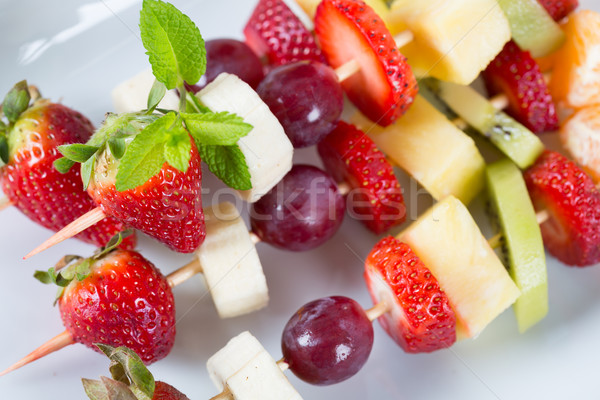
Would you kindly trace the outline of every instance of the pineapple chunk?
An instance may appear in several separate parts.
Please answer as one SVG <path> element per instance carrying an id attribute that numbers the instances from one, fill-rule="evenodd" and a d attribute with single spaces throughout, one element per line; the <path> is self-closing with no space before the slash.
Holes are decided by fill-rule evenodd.
<path id="1" fill-rule="evenodd" d="M 197 250 L 197 255 L 218 313 L 221 318 L 229 318 L 249 313 L 265 307 L 269 301 L 266 279 L 254 244 L 251 239 L 246 226 L 234 204 L 225 202 L 205 209 L 206 231 L 207 235 L 204 244 Z"/>
<path id="2" fill-rule="evenodd" d="M 408 244 L 429 269 L 440 283 L 440 287 L 446 292 L 457 317 L 457 339 L 476 337 L 491 321 L 512 304 L 520 295 L 519 290 L 513 282 L 505 268 L 482 234 L 466 207 L 457 199 L 451 196 L 438 203 L 404 231 L 397 235 L 398 239 Z"/>
<path id="3" fill-rule="evenodd" d="M 497 0 L 396 0 L 391 7 L 390 19 L 394 20 L 395 24 L 402 23 L 414 33 L 414 41 L 401 49 L 417 76 L 431 75 L 440 79 L 463 84 L 470 84 L 501 50 L 511 37 L 508 20 L 498 5 Z"/>
<path id="4" fill-rule="evenodd" d="M 367 132 L 381 150 L 398 165 L 423 185 L 435 199 L 439 200 L 449 195 L 453 195 L 467 204 L 483 189 L 485 164 L 473 140 L 452 124 L 443 114 L 438 111 L 421 96 L 417 96 L 413 104 L 406 114 L 394 124 L 385 128 L 378 127 L 370 122 L 363 116 L 357 113 L 353 118 L 353 122 Z"/>
<path id="5" fill-rule="evenodd" d="M 381 18 L 387 26 L 387 18 L 386 18 L 389 13 L 389 9 L 387 5 L 384 0 L 364 0 L 366 4 L 372 8 Z M 296 0 L 296 2 L 304 11 L 311 19 L 314 18 L 315 13 L 318 6 L 321 0 Z"/>

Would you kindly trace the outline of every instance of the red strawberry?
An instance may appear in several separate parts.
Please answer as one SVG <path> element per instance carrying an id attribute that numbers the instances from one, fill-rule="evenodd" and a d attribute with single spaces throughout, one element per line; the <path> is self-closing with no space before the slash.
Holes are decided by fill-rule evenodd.
<path id="1" fill-rule="evenodd" d="M 22 112 L 15 121 L 8 125 L 8 135 L 9 151 L 7 164 L 0 169 L 0 177 L 3 192 L 14 206 L 32 220 L 49 229 L 57 231 L 97 206 L 82 187 L 79 169 L 73 169 L 66 174 L 60 174 L 53 166 L 53 162 L 61 156 L 57 149 L 60 145 L 86 142 L 95 130 L 89 120 L 79 113 L 63 105 L 52 103 L 47 100 L 37 100 L 34 104 Z M 125 228 L 122 222 L 109 218 L 98 223 L 76 236 L 83 241 L 103 247 L 112 236 Z M 135 236 L 130 236 L 124 244 L 125 248 L 135 248 Z"/>
<path id="2" fill-rule="evenodd" d="M 456 319 L 447 297 L 435 278 L 422 262 L 407 245 L 392 237 L 386 237 L 376 244 L 366 260 L 364 277 L 375 305 L 384 300 L 391 307 L 390 311 L 379 317 L 379 321 L 388 334 L 408 353 L 430 352 L 451 346 L 456 341 Z"/>
<path id="3" fill-rule="evenodd" d="M 90 274 L 82 281 L 74 280 L 67 286 L 58 303 L 64 326 L 75 341 L 97 350 L 95 343 L 104 343 L 116 346 L 124 345 L 136 352 L 148 364 L 166 357 L 173 345 L 175 336 L 175 311 L 174 298 L 168 282 L 156 267 L 135 251 L 114 250 L 93 263 Z"/>
<path id="4" fill-rule="evenodd" d="M 351 204 L 356 218 L 362 222 L 371 230 L 377 234 L 383 233 L 393 226 L 400 224 L 405 220 L 406 210 L 401 188 L 393 172 L 393 168 L 371 139 L 363 132 L 352 125 L 340 121 L 335 129 L 323 140 L 318 144 L 318 152 L 327 170 L 337 182 L 346 182 L 354 189 L 359 189 L 353 192 Z"/>
<path id="5" fill-rule="evenodd" d="M 200 245 L 206 236 L 201 197 L 201 161 L 194 141 L 190 137 L 191 155 L 187 171 L 182 172 L 164 161 L 161 170 L 144 183 L 132 189 L 117 191 L 115 181 L 120 161 L 115 159 L 108 146 L 100 154 L 96 155 L 95 171 L 92 175 L 88 188 L 88 192 L 105 214 L 118 220 L 153 237 L 175 251 L 185 253 L 194 252 Z M 129 115 L 123 116 L 110 116 L 104 126 L 110 129 L 113 123 L 118 125 Z M 130 126 L 133 130 L 138 122 L 133 115 Z"/>
<path id="6" fill-rule="evenodd" d="M 19 361 L 0 373 L 1 376 L 66 346 L 75 343 L 80 343 L 99 352 L 96 342 L 115 346 L 126 346 L 137 353 L 146 365 L 164 358 L 171 351 L 175 337 L 175 310 L 174 299 L 169 282 L 153 264 L 135 251 L 115 249 L 121 242 L 121 234 L 109 241 L 109 247 L 102 249 L 90 258 L 84 259 L 74 256 L 64 257 L 61 267 L 52 268 L 47 272 L 38 270 L 34 276 L 44 283 L 55 283 L 64 288 L 57 299 L 62 320 L 66 330 Z"/>
<path id="7" fill-rule="evenodd" d="M 315 17 L 315 28 L 322 50 L 331 66 L 337 68 L 353 60 L 359 63 L 360 70 L 342 82 L 344 88 L 351 101 L 370 119 L 383 126 L 391 124 L 406 111 L 411 104 L 418 91 L 416 80 L 405 58 L 398 50 L 393 37 L 379 16 L 363 2 L 358 0 L 323 0 L 318 6 Z"/>
<path id="8" fill-rule="evenodd" d="M 548 219 L 540 225 L 544 242 L 549 252 L 565 264 L 576 266 L 588 266 L 600 262 L 600 194 L 591 178 L 571 161 L 560 154 L 552 151 L 545 151 L 538 159 L 535 164 L 524 172 L 525 180 L 536 211 L 546 210 L 549 215 Z"/>
<path id="9" fill-rule="evenodd" d="M 106 354 L 112 361 L 110 370 L 113 379 L 103 377 L 99 380 L 82 379 L 83 385 L 88 396 L 92 400 L 120 399 L 159 400 L 189 400 L 188 397 L 172 386 L 166 383 L 159 381 L 155 381 L 150 371 L 146 368 L 137 354 L 127 347 L 119 347 L 115 349 L 111 346 L 101 344 L 97 344 L 98 348 Z M 111 396 L 107 396 L 110 392 Z"/>
<path id="10" fill-rule="evenodd" d="M 546 10 L 552 17 L 555 21 L 559 21 L 568 15 L 577 8 L 579 4 L 578 0 L 538 0 L 539 2 Z"/>
<path id="11" fill-rule="evenodd" d="M 539 133 L 558 129 L 558 120 L 555 107 L 542 73 L 539 67 L 528 51 L 522 51 L 515 42 L 510 41 L 482 73 L 489 93 L 493 95 L 500 93 L 505 94 L 508 98 L 509 104 L 507 112 L 533 132 Z"/>
<path id="12" fill-rule="evenodd" d="M 277 66 L 298 61 L 309 60 L 325 62 L 321 52 L 317 45 L 313 36 L 299 19 L 282 0 L 260 0 L 244 29 L 244 33 L 247 43 L 259 57 L 267 57 L 270 64 Z"/>

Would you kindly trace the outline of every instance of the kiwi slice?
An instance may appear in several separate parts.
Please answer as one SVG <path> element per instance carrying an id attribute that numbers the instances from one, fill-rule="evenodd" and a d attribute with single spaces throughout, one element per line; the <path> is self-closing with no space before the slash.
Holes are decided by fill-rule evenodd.
<path id="1" fill-rule="evenodd" d="M 492 103 L 472 88 L 468 86 L 461 85 L 432 78 L 420 80 L 420 85 L 427 88 L 440 99 L 454 112 L 462 118 L 470 125 L 491 141 L 499 149 L 523 170 L 533 164 L 544 149 L 544 145 L 536 135 L 502 111 L 495 109 Z"/>
<path id="2" fill-rule="evenodd" d="M 508 19 L 513 40 L 518 44 L 521 49 L 530 51 L 531 55 L 536 58 L 543 57 L 557 50 L 563 43 L 565 39 L 565 34 L 537 0 L 497 0 Z"/>
<path id="3" fill-rule="evenodd" d="M 521 172 L 513 162 L 507 159 L 503 159 L 488 166 L 486 170 L 487 185 L 491 204 L 502 230 L 503 238 L 502 242 L 506 256 L 510 275 L 521 292 L 521 296 L 517 300 L 513 307 L 517 320 L 520 332 L 524 332 L 539 321 L 548 313 L 548 302 L 547 275 L 544 248 L 540 228 Z"/>

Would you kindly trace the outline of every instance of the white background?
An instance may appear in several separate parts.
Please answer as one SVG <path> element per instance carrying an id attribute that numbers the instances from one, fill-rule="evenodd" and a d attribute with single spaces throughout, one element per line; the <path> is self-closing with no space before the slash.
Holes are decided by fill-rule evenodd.
<path id="1" fill-rule="evenodd" d="M 372 399 L 531 399 L 598 398 L 600 387 L 598 376 L 600 313 L 600 271 L 598 267 L 579 270 L 565 267 L 549 256 L 550 312 L 546 319 L 526 334 L 519 336 L 512 311 L 505 312 L 476 339 L 455 344 L 451 349 L 423 355 L 406 355 L 376 324 L 374 349 L 364 369 L 349 381 L 329 387 L 314 387 L 301 382 L 288 372 L 291 381 L 305 399 L 343 398 L 347 400 Z M 24 0 L 18 1 L 0 0 L 0 91 L 2 96 L 17 81 L 25 78 L 39 86 L 45 96 L 80 110 L 97 125 L 101 123 L 104 113 L 111 110 L 110 89 L 148 66 L 139 35 L 137 21 L 141 0 L 82 1 L 78 0 L 44 1 Z M 270 287 L 271 303 L 266 309 L 254 314 L 231 320 L 219 320 L 201 278 L 197 277 L 175 289 L 178 321 L 176 346 L 168 357 L 150 367 L 156 378 L 171 383 L 193 399 L 207 399 L 216 394 L 205 368 L 206 359 L 242 330 L 250 330 L 277 360 L 280 356 L 280 334 L 287 320 L 299 306 L 316 298 L 336 294 L 353 297 L 367 309 L 371 305 L 362 277 L 362 261 L 378 238 L 368 232 L 358 222 L 347 219 L 334 239 L 319 249 L 305 253 L 290 253 L 259 244 L 258 249 Z M 58 311 L 52 304 L 55 288 L 42 285 L 32 278 L 34 269 L 47 269 L 66 253 L 88 255 L 93 247 L 71 240 L 27 261 L 20 258 L 49 236 L 49 232 L 35 225 L 13 208 L 0 213 L 0 267 L 3 278 L 0 283 L 0 370 L 63 330 Z M 106 359 L 81 345 L 74 345 L 0 379 L 0 398 L 15 399 L 85 399 L 80 377 L 94 378 L 108 373 Z M 254 5 L 254 0 L 172 1 L 195 21 L 206 39 L 221 37 L 242 38 L 242 29 Z M 147 238 L 141 238 L 139 249 L 166 274 L 189 261 L 192 256 L 174 254 Z M 409 210 L 413 215 L 431 205 L 431 198 L 420 196 L 418 210 L 414 198 L 407 194 Z M 297 152 L 296 160 L 317 163 L 313 148 Z M 221 187 L 207 172 L 203 186 L 210 188 Z M 582 8 L 600 8 L 596 0 L 582 0 Z M 477 221 L 486 224 L 480 214 Z"/>

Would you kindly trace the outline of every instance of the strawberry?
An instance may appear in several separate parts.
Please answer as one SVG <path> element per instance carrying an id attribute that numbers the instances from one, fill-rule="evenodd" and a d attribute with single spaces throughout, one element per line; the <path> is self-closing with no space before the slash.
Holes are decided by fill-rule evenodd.
<path id="1" fill-rule="evenodd" d="M 111 359 L 111 372 L 112 378 L 101 377 L 101 380 L 82 379 L 83 385 L 87 395 L 92 400 L 120 399 L 143 400 L 190 400 L 184 394 L 169 384 L 159 381 L 155 381 L 152 375 L 137 354 L 130 349 L 123 346 L 117 348 L 97 343 L 97 347 Z"/>
<path id="2" fill-rule="evenodd" d="M 509 104 L 507 112 L 533 132 L 539 133 L 558 129 L 558 119 L 553 101 L 543 75 L 539 67 L 528 51 L 521 50 L 516 43 L 510 41 L 482 73 L 489 93 L 493 95 L 500 93 L 505 94 L 508 98 Z"/>
<path id="3" fill-rule="evenodd" d="M 392 237 L 386 237 L 376 244 L 366 260 L 364 276 L 371 296 L 375 304 L 385 301 L 392 310 L 379 317 L 379 321 L 387 333 L 408 353 L 430 352 L 451 346 L 456 341 L 456 317 L 449 304 L 448 297 L 440 287 L 436 279 L 417 256 L 413 252 L 408 245 Z"/>
<path id="4" fill-rule="evenodd" d="M 175 305 L 170 283 L 153 264 L 137 252 L 117 248 L 131 231 L 127 231 L 112 238 L 105 248 L 99 249 L 92 257 L 84 259 L 77 256 L 66 256 L 54 267 L 46 271 L 35 271 L 35 278 L 46 284 L 57 284 L 60 288 L 56 301 L 58 305 L 65 331 L 50 340 L 19 361 L 0 373 L 0 377 L 66 346 L 76 343 L 80 343 L 97 351 L 101 350 L 94 344 L 102 343 L 114 346 L 126 346 L 139 354 L 144 363 L 149 364 L 165 357 L 170 351 L 174 343 L 175 335 Z"/>
<path id="5" fill-rule="evenodd" d="M 383 233 L 393 226 L 400 224 L 405 221 L 406 211 L 401 187 L 394 174 L 393 168 L 371 139 L 363 132 L 352 125 L 340 121 L 335 129 L 318 144 L 318 151 L 325 167 L 337 182 L 345 182 L 357 191 L 353 193 L 351 204 L 356 217 L 376 234 Z"/>
<path id="6" fill-rule="evenodd" d="M 546 10 L 552 17 L 556 21 L 560 21 L 568 15 L 577 8 L 579 4 L 578 0 L 538 0 L 539 2 Z"/>
<path id="7" fill-rule="evenodd" d="M 545 246 L 549 252 L 565 264 L 576 266 L 588 266 L 600 262 L 600 194 L 591 178 L 574 163 L 559 153 L 547 150 L 537 159 L 535 164 L 524 172 L 525 180 L 536 211 L 545 210 L 550 217 L 540 225 Z"/>
<path id="8" fill-rule="evenodd" d="M 12 204 L 30 219 L 50 230 L 57 231 L 97 206 L 82 187 L 79 170 L 74 169 L 65 174 L 58 173 L 53 166 L 53 162 L 61 156 L 57 149 L 60 145 L 85 142 L 92 135 L 94 128 L 88 119 L 78 112 L 61 104 L 53 103 L 45 99 L 38 99 L 29 107 L 29 95 L 26 83 L 22 81 L 13 89 L 13 93 L 21 93 L 25 99 L 20 111 L 12 115 L 7 127 L 8 145 L 8 155 L 6 164 L 0 170 L 0 179 L 4 193 Z M 123 223 L 110 218 L 98 223 L 76 236 L 83 241 L 99 246 L 105 245 L 111 237 L 125 228 Z M 131 236 L 124 244 L 125 248 L 135 248 L 135 236 Z M 10 94 L 4 104 L 6 110 L 10 106 Z"/>
<path id="9" fill-rule="evenodd" d="M 324 0 L 319 4 L 315 16 L 315 30 L 323 52 L 332 68 L 337 68 L 353 60 L 359 63 L 360 70 L 341 83 L 351 101 L 370 119 L 383 126 L 390 125 L 408 109 L 418 91 L 416 80 L 405 58 L 398 50 L 393 37 L 379 16 L 363 2 L 358 0 Z"/>
<path id="10" fill-rule="evenodd" d="M 253 12 L 244 29 L 244 33 L 247 43 L 259 57 L 266 57 L 269 63 L 275 66 L 305 60 L 325 62 L 321 52 L 317 45 L 313 36 L 299 19 L 282 0 L 259 0 Z"/>

